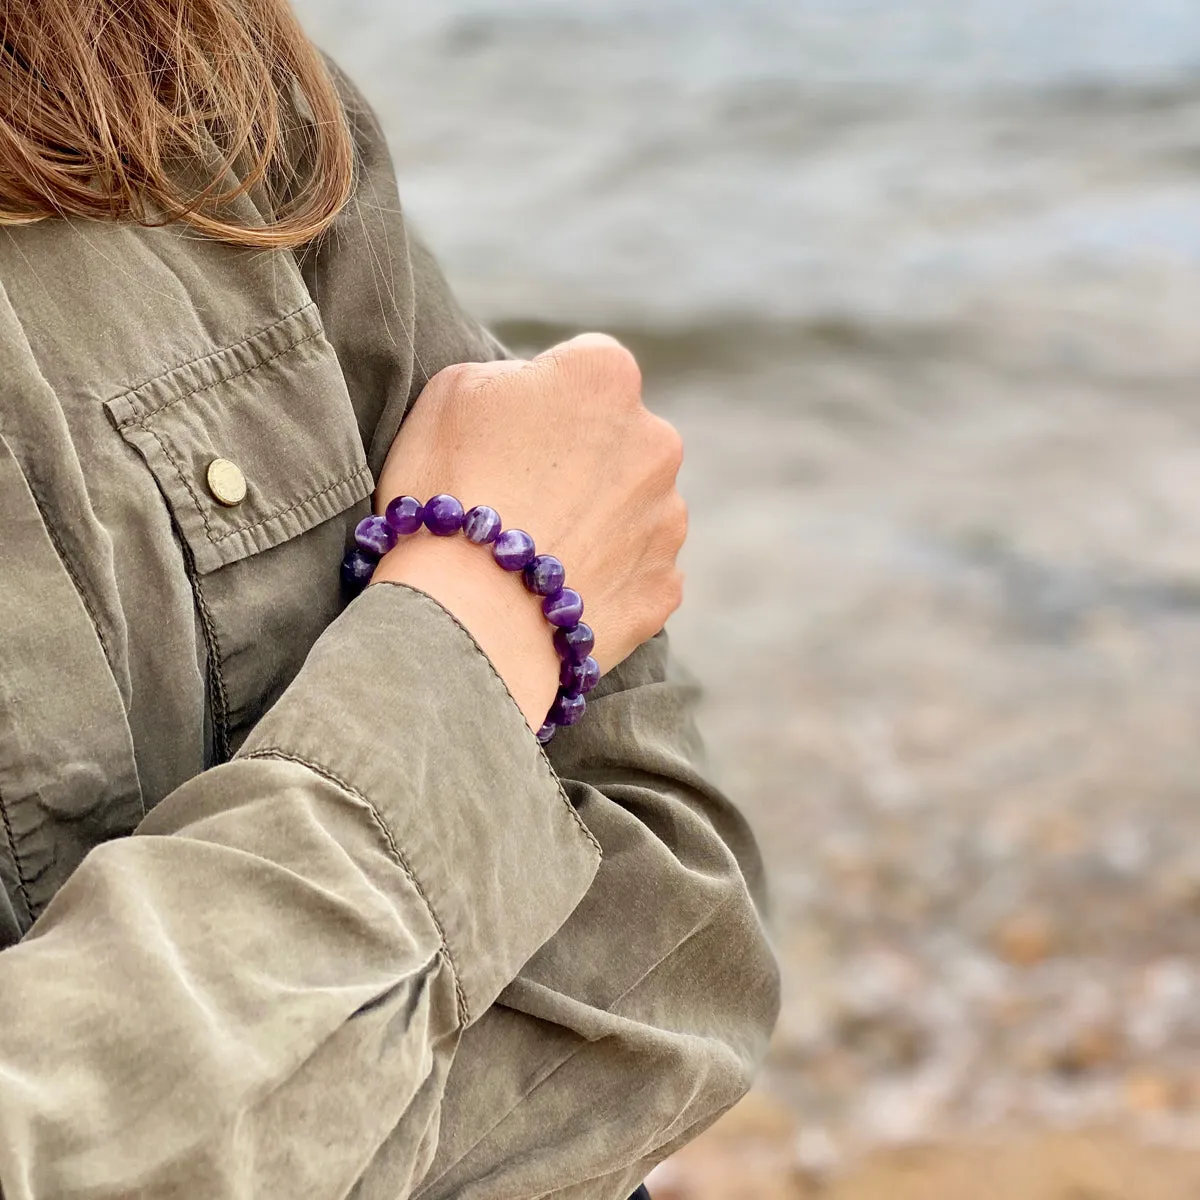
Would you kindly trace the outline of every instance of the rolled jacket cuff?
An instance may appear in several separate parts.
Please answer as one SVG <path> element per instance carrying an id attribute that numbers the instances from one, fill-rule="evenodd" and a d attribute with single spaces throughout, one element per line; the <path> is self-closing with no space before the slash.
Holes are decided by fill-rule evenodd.
<path id="1" fill-rule="evenodd" d="M 556 932 L 586 893 L 599 865 L 600 847 L 569 800 L 506 686 L 469 632 L 431 596 L 400 583 L 368 586 L 321 635 L 294 681 L 258 724 L 234 758 L 277 756 L 297 761 L 365 799 L 409 870 L 441 933 L 457 982 L 463 1023 L 481 1015 L 529 957 Z"/>

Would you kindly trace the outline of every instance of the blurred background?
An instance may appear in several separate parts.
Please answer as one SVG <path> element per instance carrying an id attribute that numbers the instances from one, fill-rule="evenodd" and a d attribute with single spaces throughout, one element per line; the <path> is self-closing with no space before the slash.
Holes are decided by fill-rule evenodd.
<path id="1" fill-rule="evenodd" d="M 310 33 L 358 79 L 389 129 L 405 204 L 467 304 L 514 347 L 539 347 L 584 327 L 623 336 L 643 358 L 650 401 L 686 434 L 689 601 L 673 626 L 677 644 L 711 689 L 705 724 L 720 774 L 757 826 L 772 873 L 786 1000 L 767 1074 L 747 1103 L 655 1175 L 655 1200 L 824 1197 L 1146 1200 L 1200 1192 L 1200 615 L 1200 7 L 1192 0 L 311 0 L 295 0 Z"/>

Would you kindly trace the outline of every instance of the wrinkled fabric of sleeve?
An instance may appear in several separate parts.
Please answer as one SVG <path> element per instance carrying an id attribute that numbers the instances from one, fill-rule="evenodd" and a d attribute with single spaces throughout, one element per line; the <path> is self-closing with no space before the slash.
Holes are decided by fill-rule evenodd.
<path id="1" fill-rule="evenodd" d="M 379 584 L 354 601 L 321 638 L 298 677 L 231 762 L 202 773 L 163 801 L 133 836 L 96 848 L 67 882 L 23 942 L 0 955 L 0 1180 L 6 1200 L 58 1197 L 333 1197 L 346 1195 L 384 1142 L 403 1126 L 405 1150 L 392 1158 L 391 1195 L 403 1196 L 432 1150 L 438 1099 L 459 1038 L 583 897 L 600 859 L 597 844 L 573 810 L 510 696 L 475 643 L 438 604 L 412 589 Z M 482 725 L 500 736 L 472 739 Z"/>

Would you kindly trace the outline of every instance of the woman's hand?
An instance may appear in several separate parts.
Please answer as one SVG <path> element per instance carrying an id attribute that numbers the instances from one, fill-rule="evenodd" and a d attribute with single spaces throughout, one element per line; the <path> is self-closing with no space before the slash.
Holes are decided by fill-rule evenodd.
<path id="1" fill-rule="evenodd" d="M 486 503 L 500 511 L 505 527 L 528 530 L 541 552 L 556 555 L 566 566 L 568 583 L 585 598 L 585 619 L 596 633 L 595 656 L 606 671 L 660 630 L 682 599 L 682 579 L 675 562 L 686 533 L 686 507 L 675 486 L 683 449 L 677 431 L 642 405 L 640 370 L 630 353 L 610 337 L 590 333 L 559 345 L 530 361 L 454 365 L 431 379 L 395 439 L 378 482 L 374 506 L 380 513 L 394 496 L 452 493 L 468 507 Z M 373 579 L 406 582 L 427 591 L 459 617 L 487 652 L 535 728 L 554 696 L 557 668 L 549 631 L 535 597 L 493 563 L 486 551 L 461 540 L 420 536 L 402 540 L 381 562 Z M 509 647 L 524 645 L 527 663 L 515 662 Z"/>

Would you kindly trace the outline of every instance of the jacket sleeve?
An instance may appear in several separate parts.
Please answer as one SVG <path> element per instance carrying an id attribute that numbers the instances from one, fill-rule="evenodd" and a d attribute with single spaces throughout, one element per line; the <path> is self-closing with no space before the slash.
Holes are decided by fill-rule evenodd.
<path id="1" fill-rule="evenodd" d="M 297 678 L 231 761 L 198 775 L 164 800 L 132 836 L 93 849 L 20 944 L 0 954 L 0 1191 L 7 1200 L 59 1197 L 195 1196 L 212 1199 L 345 1196 L 388 1140 L 393 1198 L 426 1169 L 447 1071 L 461 1035 L 580 901 L 597 870 L 599 847 L 571 806 L 511 697 L 469 635 L 435 602 L 415 590 L 387 584 L 369 587 L 321 636 Z"/>
<path id="2" fill-rule="evenodd" d="M 583 902 L 464 1037 L 444 1095 L 442 1141 L 419 1195 L 423 1199 L 497 1200 L 543 1195 L 610 1200 L 628 1195 L 656 1163 L 704 1129 L 745 1093 L 764 1055 L 779 1006 L 778 972 L 764 926 L 761 858 L 743 817 L 706 777 L 703 751 L 693 719 L 698 688 L 672 659 L 663 633 L 603 679 L 581 723 L 557 735 L 550 752 L 567 792 L 603 848 L 603 862 Z"/>

